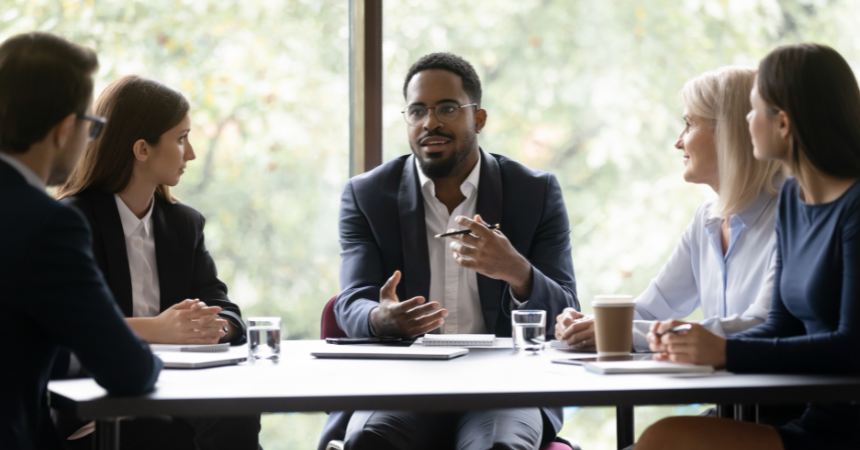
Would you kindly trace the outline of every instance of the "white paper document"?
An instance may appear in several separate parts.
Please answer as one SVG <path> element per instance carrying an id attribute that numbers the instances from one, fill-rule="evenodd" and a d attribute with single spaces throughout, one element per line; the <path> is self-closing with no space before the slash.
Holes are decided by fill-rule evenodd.
<path id="1" fill-rule="evenodd" d="M 714 369 L 710 366 L 652 361 L 613 361 L 611 362 L 593 362 L 584 364 L 584 368 L 590 372 L 606 375 L 611 374 L 646 374 L 669 373 L 677 374 L 686 373 L 713 373 Z"/>

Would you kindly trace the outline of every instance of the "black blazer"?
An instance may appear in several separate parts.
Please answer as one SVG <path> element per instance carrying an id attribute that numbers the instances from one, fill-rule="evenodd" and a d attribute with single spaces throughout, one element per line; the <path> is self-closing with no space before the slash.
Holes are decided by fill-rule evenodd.
<path id="1" fill-rule="evenodd" d="M 413 155 L 404 155 L 347 181 L 341 200 L 340 219 L 341 264 L 340 269 L 341 292 L 334 305 L 338 325 L 351 337 L 370 336 L 368 317 L 371 310 L 378 305 L 380 288 L 396 269 L 403 273 L 396 292 L 401 300 L 422 296 L 429 299 L 430 268 L 423 197 Z M 527 309 L 545 310 L 547 314 L 547 331 L 550 335 L 555 318 L 566 306 L 579 309 L 571 253 L 569 222 L 561 190 L 555 176 L 550 173 L 532 170 L 506 157 L 482 151 L 476 212 L 488 223 L 499 223 L 504 233 L 516 250 L 530 261 L 533 267 L 533 286 Z M 512 297 L 507 283 L 478 274 L 477 279 L 481 305 L 487 332 L 501 336 L 511 336 L 510 306 Z M 351 412 L 333 412 L 325 426 L 319 448 L 323 449 L 328 439 L 343 439 Z M 556 436 L 563 426 L 562 408 L 542 408 L 546 432 Z"/>
<path id="2" fill-rule="evenodd" d="M 198 298 L 210 306 L 220 306 L 224 317 L 231 322 L 237 332 L 230 344 L 238 345 L 246 342 L 246 330 L 239 307 L 228 299 L 226 285 L 218 279 L 215 263 L 205 247 L 203 233 L 205 218 L 196 210 L 182 203 L 171 203 L 156 194 L 152 215 L 156 260 L 160 289 L 160 312 L 184 300 Z M 131 277 L 123 227 L 114 195 L 92 190 L 88 190 L 61 201 L 76 208 L 84 215 L 93 231 L 93 252 L 99 267 L 104 274 L 119 307 L 127 317 L 133 317 L 133 301 Z"/>
<path id="3" fill-rule="evenodd" d="M 27 183 L 20 173 L 0 160 L 0 306 L 4 319 L 0 328 L 0 362 L 0 449 L 61 449 L 62 445 L 55 432 L 49 415 L 47 383 L 54 357 L 61 345 L 75 352 L 97 382 L 113 395 L 140 395 L 153 388 L 163 363 L 151 353 L 147 344 L 135 336 L 125 322 L 93 258 L 91 236 L 86 222 L 77 211 L 61 204 Z"/>

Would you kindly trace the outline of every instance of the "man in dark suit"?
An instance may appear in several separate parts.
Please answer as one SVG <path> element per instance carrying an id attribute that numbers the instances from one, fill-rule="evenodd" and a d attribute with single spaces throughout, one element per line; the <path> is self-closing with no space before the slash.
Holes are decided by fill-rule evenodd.
<path id="1" fill-rule="evenodd" d="M 578 308 L 570 247 L 568 219 L 560 188 L 553 174 L 531 170 L 506 157 L 485 152 L 478 146 L 477 137 L 487 122 L 487 111 L 480 109 L 481 95 L 480 81 L 470 63 L 455 55 L 440 53 L 425 56 L 411 67 L 404 82 L 405 112 L 412 155 L 399 157 L 347 182 L 341 201 L 340 226 L 342 291 L 334 305 L 339 326 L 350 336 L 398 336 L 409 338 L 430 332 L 453 333 L 488 333 L 511 337 L 511 309 L 545 310 L 549 321 L 567 307 Z M 435 448 L 480 449 L 537 448 L 543 442 L 551 442 L 562 426 L 561 408 L 526 408 L 505 410 L 433 414 L 393 411 L 364 411 L 332 414 L 321 442 L 344 433 L 346 449 L 426 449 Z M 469 228 L 473 233 L 446 239 L 434 239 L 434 235 L 454 229 Z M 485 225 L 499 223 L 502 229 L 493 231 Z"/>
<path id="2" fill-rule="evenodd" d="M 56 185 L 65 181 L 81 154 L 88 139 L 100 130 L 100 121 L 90 116 L 93 90 L 92 75 L 97 67 L 97 58 L 93 52 L 52 35 L 34 33 L 12 37 L 0 45 L 0 213 L 0 303 L 5 318 L 0 329 L 0 360 L 5 362 L 0 374 L 0 449 L 61 449 L 62 445 L 54 432 L 49 413 L 47 383 L 54 357 L 60 346 L 69 348 L 78 355 L 96 381 L 112 395 L 139 395 L 152 389 L 163 363 L 150 352 L 147 344 L 135 336 L 125 323 L 93 259 L 89 228 L 78 212 L 53 200 L 44 191 L 46 185 Z"/>

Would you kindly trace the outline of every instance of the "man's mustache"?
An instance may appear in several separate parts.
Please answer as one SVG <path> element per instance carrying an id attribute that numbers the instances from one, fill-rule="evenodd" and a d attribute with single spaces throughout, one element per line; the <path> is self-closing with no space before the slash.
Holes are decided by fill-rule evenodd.
<path id="1" fill-rule="evenodd" d="M 438 136 L 447 138 L 454 141 L 455 137 L 453 135 L 449 135 L 436 130 L 432 130 L 423 134 L 416 139 L 416 144 L 420 145 L 420 142 L 425 139 L 432 136 Z"/>

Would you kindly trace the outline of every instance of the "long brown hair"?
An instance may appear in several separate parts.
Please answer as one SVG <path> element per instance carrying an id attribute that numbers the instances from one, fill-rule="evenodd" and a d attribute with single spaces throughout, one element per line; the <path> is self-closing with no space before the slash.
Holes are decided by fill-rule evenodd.
<path id="1" fill-rule="evenodd" d="M 860 178 L 860 87 L 849 65 L 840 54 L 828 46 L 817 44 L 799 44 L 780 47 L 771 52 L 760 63 L 757 80 L 757 88 L 760 96 L 771 108 L 770 114 L 776 114 L 780 109 L 786 113 L 791 123 L 792 144 L 791 153 L 792 169 L 796 177 L 800 172 L 801 161 L 806 160 L 814 167 L 825 174 L 841 178 Z"/>
<path id="2" fill-rule="evenodd" d="M 156 81 L 129 74 L 110 84 L 99 97 L 94 108 L 96 114 L 107 118 L 105 129 L 99 138 L 89 143 L 87 149 L 66 183 L 58 189 L 56 196 L 60 199 L 91 189 L 113 194 L 124 190 L 131 179 L 135 158 L 132 146 L 141 138 L 151 145 L 157 145 L 164 133 L 177 125 L 188 113 L 190 105 L 182 94 Z M 158 185 L 155 193 L 171 203 L 177 201 L 170 193 L 168 186 Z"/>

